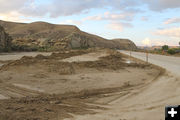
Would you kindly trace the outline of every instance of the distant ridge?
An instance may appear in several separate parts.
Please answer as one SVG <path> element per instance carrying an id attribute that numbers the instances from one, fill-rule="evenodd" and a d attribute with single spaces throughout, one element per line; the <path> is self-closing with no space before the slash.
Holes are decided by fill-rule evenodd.
<path id="1" fill-rule="evenodd" d="M 136 45 L 131 41 L 127 39 L 116 39 L 110 40 L 91 34 L 81 31 L 78 27 L 71 25 L 61 25 L 53 24 L 45 22 L 42 22 L 24 23 L 8 22 L 0 20 L 0 25 L 4 27 L 7 32 L 11 35 L 13 39 L 12 43 L 17 46 L 26 46 L 33 47 L 31 46 L 42 47 L 49 47 L 59 49 L 68 49 L 77 48 L 98 47 L 111 48 L 118 49 L 133 49 L 131 50 L 137 49 Z"/>

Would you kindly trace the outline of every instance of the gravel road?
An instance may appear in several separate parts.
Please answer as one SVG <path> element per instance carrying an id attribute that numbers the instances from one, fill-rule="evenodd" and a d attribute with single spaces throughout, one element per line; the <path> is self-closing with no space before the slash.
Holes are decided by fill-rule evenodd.
<path id="1" fill-rule="evenodd" d="M 160 66 L 164 68 L 168 71 L 177 75 L 180 76 L 180 57 L 167 56 L 163 55 L 149 54 L 148 57 L 149 58 L 148 61 L 153 64 Z M 133 52 L 131 53 L 133 57 L 146 61 L 146 53 L 137 52 Z M 119 51 L 125 54 L 130 55 L 130 52 L 128 51 Z"/>

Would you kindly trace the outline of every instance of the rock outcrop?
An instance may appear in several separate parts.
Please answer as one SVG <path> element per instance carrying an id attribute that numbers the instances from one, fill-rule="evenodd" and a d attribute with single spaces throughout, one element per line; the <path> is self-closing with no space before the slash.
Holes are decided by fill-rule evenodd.
<path id="1" fill-rule="evenodd" d="M 5 51 L 9 51 L 11 48 L 11 42 L 12 38 L 7 34 L 2 26 L 0 26 L 0 52 Z"/>
<path id="2" fill-rule="evenodd" d="M 80 29 L 75 26 L 69 25 L 60 25 L 52 24 L 44 22 L 36 22 L 27 24 L 23 23 L 18 23 L 10 22 L 0 21 L 0 25 L 2 25 L 13 38 L 13 42 L 12 40 L 13 45 L 18 46 L 26 46 L 33 47 L 31 46 L 41 47 L 61 49 L 83 48 L 92 47 L 115 48 L 113 49 L 132 49 L 132 50 L 137 48 L 135 44 L 131 41 L 126 39 L 122 39 L 108 40 L 104 38 L 94 35 L 81 31 Z"/>
<path id="3" fill-rule="evenodd" d="M 96 47 L 100 47 L 116 49 L 133 50 L 137 49 L 136 45 L 131 41 L 127 39 L 118 39 L 108 40 L 94 35 L 82 32 L 80 33 L 75 32 L 69 35 L 70 36 L 65 37 L 65 41 L 69 41 L 65 43 L 68 43 L 68 48 L 81 48 Z"/>

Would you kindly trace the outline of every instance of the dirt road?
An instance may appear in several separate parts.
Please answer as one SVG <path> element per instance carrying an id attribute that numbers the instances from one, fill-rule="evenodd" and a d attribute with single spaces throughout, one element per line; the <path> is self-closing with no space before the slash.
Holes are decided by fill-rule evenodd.
<path id="1" fill-rule="evenodd" d="M 149 59 L 148 61 L 153 64 L 160 66 L 164 68 L 172 73 L 175 73 L 176 75 L 180 75 L 180 57 L 168 56 L 163 55 L 149 54 Z M 132 56 L 142 60 L 146 61 L 146 53 L 138 52 L 131 52 L 131 54 Z M 128 51 L 119 51 L 125 54 L 130 55 L 130 52 Z"/>

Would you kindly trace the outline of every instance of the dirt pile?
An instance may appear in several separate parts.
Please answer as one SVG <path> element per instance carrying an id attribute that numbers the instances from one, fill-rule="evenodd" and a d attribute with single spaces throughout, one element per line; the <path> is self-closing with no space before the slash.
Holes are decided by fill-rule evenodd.
<path id="1" fill-rule="evenodd" d="M 73 74 L 80 69 L 89 68 L 94 68 L 98 70 L 107 70 L 105 69 L 114 70 L 122 69 L 125 67 L 143 67 L 150 66 L 146 64 L 132 63 L 131 64 L 125 63 L 124 59 L 122 59 L 122 54 L 118 52 L 112 50 L 108 50 L 108 48 L 106 51 L 109 55 L 100 58 L 99 60 L 95 61 L 86 61 L 74 62 L 68 63 L 70 62 L 66 62 L 60 61 L 63 59 L 79 55 L 81 55 L 93 52 L 97 52 L 99 50 L 92 49 L 88 49 L 90 50 L 80 50 L 66 51 L 58 53 L 53 53 L 52 55 L 48 56 L 38 55 L 35 57 L 29 57 L 25 56 L 23 57 L 19 60 L 13 61 L 7 64 L 3 65 L 0 69 L 1 70 L 3 71 L 4 70 L 12 69 L 23 66 L 29 67 L 27 66 L 35 66 L 33 67 L 39 66 L 45 70 L 49 72 L 55 72 L 61 74 Z"/>
<path id="2" fill-rule="evenodd" d="M 34 57 L 26 56 L 22 57 L 20 60 L 10 61 L 6 64 L 3 65 L 0 69 L 0 71 L 7 71 L 9 69 L 15 69 L 22 66 L 23 67 L 34 66 L 36 69 L 36 65 L 37 66 L 45 68 L 43 69 L 49 72 L 55 72 L 61 74 L 71 74 L 75 73 L 74 66 L 73 64 L 66 62 L 61 62 L 60 60 L 70 57 L 85 54 L 96 50 L 94 49 L 88 49 L 86 50 L 78 50 L 64 51 L 57 53 L 53 53 L 49 56 L 44 56 L 40 54 Z"/>

